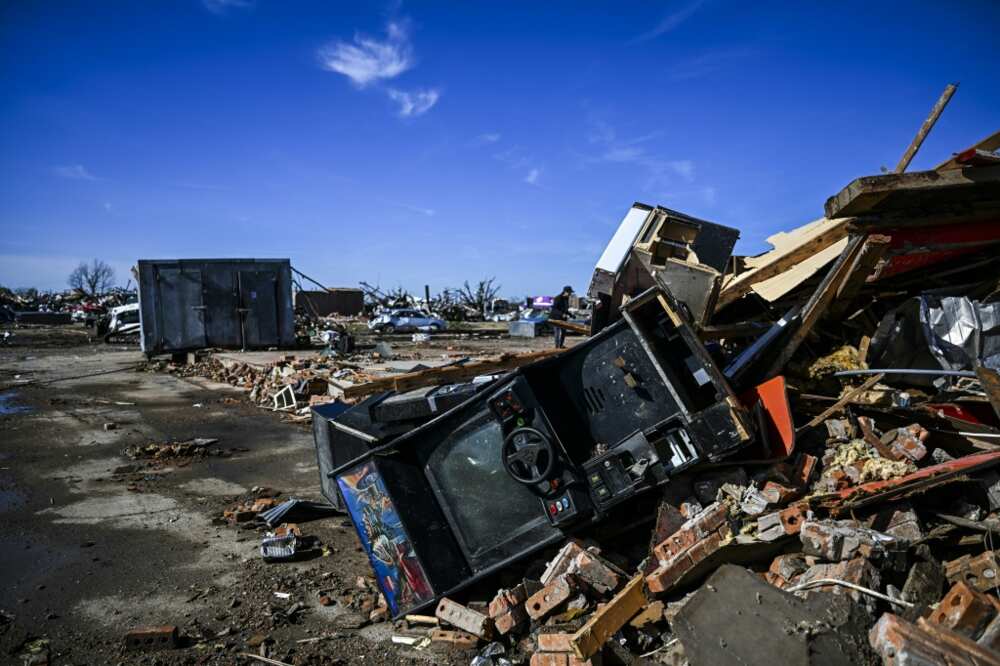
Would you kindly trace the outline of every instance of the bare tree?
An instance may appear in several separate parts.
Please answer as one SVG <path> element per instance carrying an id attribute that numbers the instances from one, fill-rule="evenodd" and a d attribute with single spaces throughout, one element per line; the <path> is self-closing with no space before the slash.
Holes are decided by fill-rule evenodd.
<path id="1" fill-rule="evenodd" d="M 459 297 L 463 305 L 474 310 L 480 314 L 485 315 L 488 304 L 496 297 L 500 290 L 501 286 L 495 284 L 495 277 L 491 277 L 487 279 L 479 281 L 475 289 L 471 288 L 467 280 L 459 291 Z"/>
<path id="2" fill-rule="evenodd" d="M 114 279 L 114 270 L 110 265 L 103 261 L 95 259 L 91 263 L 81 262 L 68 278 L 68 285 L 89 297 L 97 297 L 105 293 L 112 287 Z"/>

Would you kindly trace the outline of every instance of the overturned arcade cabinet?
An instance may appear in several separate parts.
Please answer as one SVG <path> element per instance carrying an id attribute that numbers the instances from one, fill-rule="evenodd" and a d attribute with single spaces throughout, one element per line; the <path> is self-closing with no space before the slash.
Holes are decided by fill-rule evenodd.
<path id="1" fill-rule="evenodd" d="M 343 412 L 329 423 L 338 440 L 356 430 L 354 441 L 339 448 L 318 441 L 321 474 L 336 480 L 336 490 L 325 484 L 326 497 L 339 493 L 355 526 L 394 616 L 423 608 L 489 574 L 565 538 L 566 534 L 604 521 L 646 491 L 669 482 L 671 475 L 696 463 L 718 460 L 752 441 L 751 421 L 710 357 L 705 352 L 668 291 L 653 287 L 624 306 L 621 319 L 573 349 L 524 367 L 486 385 L 464 387 L 466 400 L 395 438 L 378 416 L 379 399 L 373 398 Z M 345 451 L 359 454 L 345 461 Z"/>

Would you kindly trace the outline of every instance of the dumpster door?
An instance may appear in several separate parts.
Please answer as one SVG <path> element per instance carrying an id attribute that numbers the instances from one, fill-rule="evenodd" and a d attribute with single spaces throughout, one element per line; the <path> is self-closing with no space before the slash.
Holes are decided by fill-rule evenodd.
<path id="1" fill-rule="evenodd" d="M 205 322 L 201 271 L 181 268 L 157 268 L 157 279 L 159 295 L 158 311 L 160 338 L 158 345 L 160 351 L 171 351 L 202 348 L 206 347 Z"/>
<path id="2" fill-rule="evenodd" d="M 275 346 L 279 343 L 278 328 L 279 314 L 277 304 L 277 274 L 271 271 L 239 271 L 239 290 L 240 312 L 243 324 L 243 346 L 247 348 Z"/>

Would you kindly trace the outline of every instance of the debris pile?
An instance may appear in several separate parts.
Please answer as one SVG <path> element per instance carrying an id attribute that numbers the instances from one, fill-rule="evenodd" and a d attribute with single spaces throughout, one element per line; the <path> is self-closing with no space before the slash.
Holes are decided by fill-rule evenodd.
<path id="1" fill-rule="evenodd" d="M 139 369 L 154 372 L 168 372 L 181 376 L 204 377 L 246 390 L 251 402 L 263 408 L 289 413 L 301 421 L 310 420 L 310 406 L 332 401 L 343 396 L 344 389 L 375 379 L 374 375 L 363 371 L 355 364 L 325 359 L 300 358 L 290 355 L 263 367 L 243 362 L 224 361 L 210 355 L 192 364 L 176 363 L 163 359 L 146 362 Z"/>
<path id="2" fill-rule="evenodd" d="M 638 663 L 637 658 L 663 663 L 1000 663 L 1000 591 L 994 541 L 1000 522 L 1000 228 L 989 216 L 1000 212 L 1000 133 L 930 171 L 859 178 L 826 203 L 826 218 L 773 238 L 774 250 L 757 257 L 730 257 L 738 231 L 663 208 L 634 204 L 597 265 L 588 295 L 596 306 L 588 338 L 567 352 L 502 369 L 509 372 L 476 389 L 459 384 L 469 378 L 437 374 L 437 384 L 468 396 L 441 412 L 425 408 L 428 384 L 382 378 L 348 390 L 348 397 L 370 396 L 342 414 L 320 415 L 330 423 L 329 436 L 315 438 L 326 495 L 350 514 L 395 622 L 394 642 L 416 648 L 440 645 L 475 651 L 474 664 Z"/>

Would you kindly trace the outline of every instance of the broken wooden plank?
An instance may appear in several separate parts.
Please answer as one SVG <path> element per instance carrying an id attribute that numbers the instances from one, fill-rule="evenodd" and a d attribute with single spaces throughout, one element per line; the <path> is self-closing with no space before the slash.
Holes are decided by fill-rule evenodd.
<path id="1" fill-rule="evenodd" d="M 717 301 L 716 309 L 720 309 L 750 292 L 754 285 L 779 275 L 843 239 L 847 236 L 849 220 L 826 221 L 819 226 L 819 231 L 804 239 L 802 243 L 790 249 L 777 249 L 762 256 L 764 263 L 739 275 L 724 285 Z"/>
<path id="2" fill-rule="evenodd" d="M 922 124 L 913 140 L 904 153 L 894 172 L 897 173 L 903 173 L 907 168 L 953 95 L 957 89 L 957 84 L 948 84 L 929 114 Z"/>
<path id="3" fill-rule="evenodd" d="M 876 274 L 876 269 L 888 251 L 892 239 L 887 235 L 873 234 L 868 236 L 849 270 L 849 274 L 838 289 L 833 302 L 829 310 L 829 316 L 836 317 L 847 314 L 858 293 L 869 277 Z"/>
<path id="4" fill-rule="evenodd" d="M 873 214 L 880 203 L 888 197 L 897 193 L 916 193 L 934 191 L 974 189 L 978 187 L 992 189 L 987 194 L 992 195 L 1000 180 L 1000 166 L 991 166 L 941 171 L 926 171 L 863 177 L 854 180 L 837 194 L 829 198 L 825 205 L 825 211 L 828 218 L 842 218 Z"/>
<path id="5" fill-rule="evenodd" d="M 799 432 L 815 427 L 823 422 L 831 416 L 841 410 L 851 401 L 859 395 L 870 389 L 883 379 L 884 374 L 880 373 L 869 378 L 862 384 L 852 389 L 846 393 L 831 406 L 797 430 Z"/>
<path id="6" fill-rule="evenodd" d="M 850 268 L 864 244 L 865 236 L 856 236 L 851 238 L 846 248 L 816 289 L 803 309 L 799 326 L 792 334 L 766 375 L 770 377 L 780 374 L 806 337 L 825 312 L 835 296 L 837 291 L 849 275 Z"/>
<path id="7" fill-rule="evenodd" d="M 473 362 L 458 366 L 450 366 L 384 377 L 367 383 L 351 386 L 344 389 L 344 399 L 352 399 L 384 391 L 403 392 L 428 386 L 440 385 L 469 380 L 477 376 L 512 370 L 517 368 L 561 353 L 564 349 L 554 349 L 520 354 L 505 354 L 495 359 Z"/>
<path id="8" fill-rule="evenodd" d="M 547 322 L 553 326 L 569 331 L 578 333 L 589 336 L 591 327 L 562 320 L 558 320 L 548 319 Z"/>
<path id="9" fill-rule="evenodd" d="M 1000 373 L 990 368 L 977 364 L 974 369 L 984 391 L 998 417 L 1000 417 Z"/>
<path id="10" fill-rule="evenodd" d="M 935 167 L 935 171 L 943 171 L 963 168 L 965 165 L 960 162 L 958 158 L 972 151 L 983 151 L 992 152 L 1000 149 L 1000 131 L 996 131 L 978 142 L 969 148 L 956 154 L 952 157 L 945 161 Z"/>
<path id="11" fill-rule="evenodd" d="M 585 660 L 598 652 L 606 641 L 642 609 L 647 601 L 643 589 L 643 577 L 639 575 L 634 578 L 602 608 L 595 613 L 580 630 L 575 633 L 570 640 L 570 644 L 578 658 Z"/>

